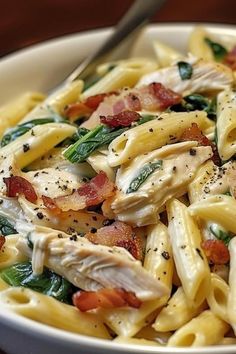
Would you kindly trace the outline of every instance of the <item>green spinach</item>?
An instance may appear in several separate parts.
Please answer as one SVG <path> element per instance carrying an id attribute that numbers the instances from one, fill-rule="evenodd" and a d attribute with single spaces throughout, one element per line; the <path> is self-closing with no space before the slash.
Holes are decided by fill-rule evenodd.
<path id="1" fill-rule="evenodd" d="M 0 215 L 0 234 L 4 236 L 6 236 L 12 234 L 16 234 L 17 232 L 14 227 L 4 216 Z"/>
<path id="2" fill-rule="evenodd" d="M 28 132 L 29 130 L 38 125 L 46 124 L 50 123 L 59 122 L 66 123 L 70 123 L 66 120 L 65 120 L 59 116 L 53 116 L 55 117 L 41 118 L 35 119 L 21 124 L 9 130 L 3 137 L 1 141 L 1 147 L 3 147 L 7 145 L 14 140 Z"/>
<path id="3" fill-rule="evenodd" d="M 206 37 L 204 40 L 206 40 L 205 41 L 212 51 L 215 59 L 217 61 L 222 61 L 227 54 L 228 52 L 225 47 L 218 43 L 217 43 Z"/>
<path id="4" fill-rule="evenodd" d="M 218 226 L 219 225 L 214 224 L 209 227 L 209 228 L 212 234 L 219 240 L 220 240 L 225 243 L 226 246 L 228 246 L 230 241 L 233 236 L 231 233 L 224 231 Z"/>
<path id="5" fill-rule="evenodd" d="M 192 65 L 186 62 L 182 61 L 178 62 L 177 65 L 179 70 L 179 74 L 182 80 L 187 80 L 191 79 L 193 71 Z"/>
<path id="6" fill-rule="evenodd" d="M 83 162 L 96 150 L 100 147 L 108 144 L 122 133 L 127 130 L 127 128 L 123 128 L 115 130 L 108 127 L 104 125 L 98 125 L 98 126 L 83 136 L 76 142 L 65 150 L 63 154 L 69 161 L 73 163 L 78 162 L 78 163 Z"/>
<path id="7" fill-rule="evenodd" d="M 2 270 L 0 274 L 1 278 L 11 286 L 20 286 L 32 289 L 33 290 L 53 297 L 62 302 L 71 303 L 71 296 L 75 289 L 75 287 L 65 279 L 59 275 L 58 275 L 47 268 L 45 268 L 43 273 L 39 275 L 34 275 L 33 272 L 31 262 L 26 261 L 26 262 L 17 263 L 7 268 Z"/>
<path id="8" fill-rule="evenodd" d="M 158 160 L 157 162 L 152 163 L 148 163 L 142 167 L 137 177 L 134 178 L 130 184 L 129 187 L 126 192 L 127 194 L 130 193 L 137 191 L 139 188 L 154 171 L 162 167 L 162 160 Z"/>

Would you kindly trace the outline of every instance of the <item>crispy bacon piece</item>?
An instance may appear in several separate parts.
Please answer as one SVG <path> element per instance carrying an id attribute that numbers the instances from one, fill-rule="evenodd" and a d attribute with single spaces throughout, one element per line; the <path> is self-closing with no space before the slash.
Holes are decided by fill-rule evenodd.
<path id="1" fill-rule="evenodd" d="M 65 116 L 69 118 L 71 121 L 75 120 L 79 117 L 84 115 L 86 116 L 91 114 L 92 113 L 92 109 L 87 106 L 83 103 L 82 102 L 78 102 L 67 106 L 64 111 Z"/>
<path id="2" fill-rule="evenodd" d="M 54 198 L 53 202 L 55 203 L 57 207 L 63 211 L 84 209 L 86 207 L 97 205 L 99 204 L 109 197 L 113 195 L 115 187 L 114 183 L 109 180 L 105 172 L 101 171 L 100 170 L 99 174 L 83 185 L 80 188 L 70 195 L 62 197 Z"/>
<path id="3" fill-rule="evenodd" d="M 142 302 L 136 297 L 134 293 L 126 291 L 122 289 L 113 289 L 105 288 L 95 292 L 90 292 L 80 291 L 76 292 L 73 296 L 73 303 L 79 310 L 84 312 L 87 311 L 98 308 L 116 308 L 120 307 L 129 306 L 134 308 L 138 308 L 141 306 Z"/>
<path id="4" fill-rule="evenodd" d="M 114 200 L 115 194 L 114 195 L 108 198 L 103 202 L 102 207 L 102 212 L 105 217 L 109 219 L 114 219 L 116 216 L 111 207 L 112 204 Z"/>
<path id="5" fill-rule="evenodd" d="M 122 112 L 121 112 L 116 115 L 111 116 L 109 115 L 105 117 L 106 116 L 100 116 L 100 119 L 101 123 L 105 124 L 111 127 L 117 127 L 122 126 L 126 127 L 129 126 L 134 122 L 141 118 L 140 114 L 139 114 L 136 112 L 127 110 Z"/>
<path id="6" fill-rule="evenodd" d="M 0 252 L 2 248 L 5 243 L 5 237 L 1 235 L 0 238 Z"/>
<path id="7" fill-rule="evenodd" d="M 116 95 L 118 93 L 114 92 L 109 92 L 107 93 L 103 93 L 88 97 L 85 101 L 80 102 L 72 104 L 66 107 L 64 111 L 66 117 L 67 117 L 72 120 L 77 118 L 81 115 L 89 115 L 98 108 L 99 104 L 103 101 L 105 97 L 108 97 L 112 95 Z"/>
<path id="8" fill-rule="evenodd" d="M 141 260 L 143 255 L 142 248 L 142 240 L 140 235 L 136 235 L 130 226 L 120 221 L 115 221 L 114 223 L 108 226 L 103 227 L 99 229 L 94 233 L 91 232 L 86 234 L 86 238 L 90 241 L 95 244 L 105 245 L 110 247 L 115 246 L 122 247 L 128 250 L 132 254 L 134 258 Z"/>
<path id="9" fill-rule="evenodd" d="M 210 239 L 202 242 L 201 245 L 204 251 L 206 256 L 211 263 L 216 264 L 225 264 L 229 262 L 230 256 L 228 249 L 224 243 L 220 240 L 214 240 Z"/>
<path id="10" fill-rule="evenodd" d="M 185 130 L 180 138 L 180 141 L 189 141 L 194 140 L 192 141 L 197 141 L 199 146 L 211 146 L 213 152 L 212 161 L 217 165 L 221 165 L 221 161 L 220 158 L 216 145 L 211 142 L 201 131 L 196 123 L 192 123 L 191 127 L 190 127 L 186 129 Z"/>
<path id="11" fill-rule="evenodd" d="M 140 111 L 142 109 L 150 111 L 164 110 L 170 106 L 181 102 L 182 96 L 169 89 L 165 87 L 160 83 L 154 83 L 142 86 L 141 88 L 131 89 L 131 92 L 124 96 L 123 102 L 124 108 L 119 110 L 118 111 L 117 103 L 115 104 L 113 109 L 115 114 L 119 113 L 120 111 L 125 109 L 136 110 Z M 120 103 L 120 109 L 122 106 L 120 101 Z"/>
<path id="12" fill-rule="evenodd" d="M 155 82 L 149 85 L 149 86 L 152 93 L 159 103 L 159 107 L 162 111 L 170 106 L 180 103 L 182 98 L 181 95 L 167 88 L 160 83 L 155 83 Z"/>
<path id="13" fill-rule="evenodd" d="M 133 111 L 141 111 L 141 109 L 142 109 L 140 100 L 138 96 L 131 92 L 132 93 L 129 93 L 126 97 L 127 104 L 130 110 Z"/>
<path id="14" fill-rule="evenodd" d="M 15 197 L 21 194 L 23 194 L 27 200 L 33 203 L 37 201 L 37 195 L 32 185 L 29 181 L 24 178 L 20 176 L 13 176 L 9 177 L 3 178 L 4 183 L 6 184 L 7 192 L 8 193 L 6 193 L 8 197 Z"/>
<path id="15" fill-rule="evenodd" d="M 228 65 L 232 70 L 236 70 L 236 46 L 234 46 L 232 50 L 225 56 L 224 60 L 224 64 Z"/>
<path id="16" fill-rule="evenodd" d="M 97 109 L 100 104 L 105 98 L 110 96 L 113 95 L 117 95 L 117 92 L 115 91 L 110 91 L 112 92 L 98 94 L 93 96 L 88 97 L 84 102 L 85 105 L 94 111 L 95 110 Z"/>
<path id="17" fill-rule="evenodd" d="M 52 213 L 59 214 L 61 213 L 61 211 L 55 203 L 53 199 L 44 195 L 42 195 L 42 198 L 44 206 L 52 212 Z"/>

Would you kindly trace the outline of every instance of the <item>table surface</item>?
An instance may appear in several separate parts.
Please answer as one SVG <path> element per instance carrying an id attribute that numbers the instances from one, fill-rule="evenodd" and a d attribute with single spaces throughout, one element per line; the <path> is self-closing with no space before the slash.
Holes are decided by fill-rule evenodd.
<path id="1" fill-rule="evenodd" d="M 0 57 L 17 50 L 48 39 L 71 33 L 114 25 L 125 12 L 131 4 L 133 0 L 44 0 L 37 1 L 27 0 L 0 0 L 1 7 L 0 16 Z M 177 22 L 182 21 L 193 22 L 210 22 L 217 23 L 236 24 L 236 0 L 201 0 L 189 2 L 185 0 L 168 0 L 157 14 L 153 16 L 152 22 Z M 0 348 L 0 354 L 5 354 L 3 353 Z"/>

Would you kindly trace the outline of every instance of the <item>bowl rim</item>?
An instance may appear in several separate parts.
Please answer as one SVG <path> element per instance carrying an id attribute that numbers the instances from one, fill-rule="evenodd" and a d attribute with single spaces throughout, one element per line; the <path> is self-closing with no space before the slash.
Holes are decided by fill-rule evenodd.
<path id="1" fill-rule="evenodd" d="M 138 353 L 142 354 L 147 353 L 170 353 L 170 351 L 175 354 L 185 353 L 194 354 L 199 354 L 199 349 L 202 354 L 210 354 L 230 353 L 236 353 L 236 345 L 227 345 L 200 347 L 193 348 L 183 347 L 171 347 L 153 346 L 124 343 L 120 343 L 105 339 L 98 338 L 70 332 L 47 325 L 30 319 L 16 313 L 6 308 L 2 308 L 0 314 L 0 319 L 3 319 L 6 324 L 18 331 L 25 333 L 29 333 L 33 336 L 43 335 L 46 338 L 66 343 L 72 345 L 81 345 L 86 346 L 86 349 L 102 349 L 107 354 L 112 350 L 115 353 L 121 353 L 125 351 L 127 353 Z M 91 37 L 95 34 L 100 34 L 102 37 L 107 35 L 115 28 L 111 27 L 95 29 L 74 33 L 67 34 L 31 45 L 16 51 L 10 53 L 0 58 L 0 66 L 19 57 L 27 55 L 35 51 L 44 49 L 52 45 L 59 45 L 76 38 L 80 38 Z M 213 31 L 215 30 L 224 32 L 224 34 L 232 35 L 232 31 L 236 34 L 236 25 L 230 24 L 199 22 L 166 22 L 157 24 L 153 23 L 146 26 L 146 30 L 156 30 L 157 28 L 164 32 L 167 28 L 171 30 L 188 31 L 195 26 L 203 26 Z"/>
<path id="2" fill-rule="evenodd" d="M 20 57 L 18 56 L 30 54 L 30 52 L 49 46 L 53 44 L 59 44 L 65 41 L 73 39 L 77 37 L 81 37 L 82 38 L 87 36 L 91 36 L 98 33 L 102 35 L 107 35 L 115 29 L 112 25 L 108 27 L 103 27 L 96 29 L 86 30 L 84 31 L 71 33 L 56 37 L 50 38 L 46 40 L 38 42 L 11 52 L 1 57 L 0 58 L 0 64 L 6 61 L 14 59 L 15 56 Z M 177 21 L 175 22 L 162 22 L 157 24 L 153 22 L 147 25 L 146 25 L 145 29 L 152 30 L 158 27 L 163 31 L 167 28 L 174 28 L 178 27 L 178 30 L 184 30 L 182 29 L 188 30 L 195 26 L 203 26 L 208 28 L 214 31 L 214 29 L 220 30 L 227 31 L 229 35 L 231 31 L 236 31 L 236 25 L 232 24 L 217 23 L 207 22 L 185 22 Z"/>

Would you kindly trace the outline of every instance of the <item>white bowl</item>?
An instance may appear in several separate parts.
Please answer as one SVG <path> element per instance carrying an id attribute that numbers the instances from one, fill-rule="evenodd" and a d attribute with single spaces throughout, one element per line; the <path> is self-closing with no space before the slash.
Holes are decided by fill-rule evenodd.
<path id="1" fill-rule="evenodd" d="M 98 46 L 109 34 L 112 29 L 103 29 L 64 37 L 41 44 L 8 56 L 0 60 L 0 79 L 1 87 L 0 100 L 1 104 L 23 92 L 30 90 L 48 91 L 61 81 L 84 57 Z M 109 354 L 128 353 L 132 354 L 141 353 L 188 353 L 215 354 L 236 353 L 236 346 L 218 346 L 203 348 L 166 348 L 120 344 L 85 336 L 70 333 L 47 326 L 27 319 L 1 308 L 0 315 L 0 347 L 10 354 Z M 186 51 L 187 38 L 195 24 L 166 24 L 162 25 L 151 25 L 143 32 L 133 48 L 133 54 L 139 56 L 152 54 L 150 43 L 152 39 L 157 38 L 182 51 Z M 227 41 L 236 44 L 236 27 L 232 26 L 203 24 L 209 31 L 221 36 Z"/>

